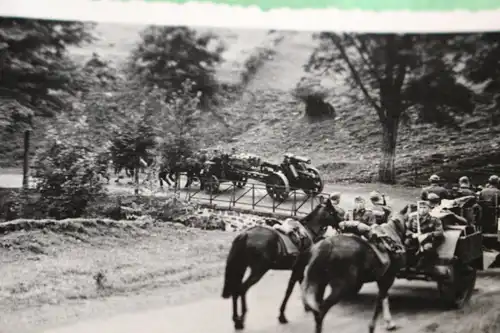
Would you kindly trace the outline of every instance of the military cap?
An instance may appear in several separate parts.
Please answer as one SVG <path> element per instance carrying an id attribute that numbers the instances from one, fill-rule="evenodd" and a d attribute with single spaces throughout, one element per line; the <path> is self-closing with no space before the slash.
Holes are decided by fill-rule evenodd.
<path id="1" fill-rule="evenodd" d="M 469 178 L 466 176 L 462 176 L 461 178 L 460 176 L 459 183 L 462 184 L 469 184 L 470 182 Z"/>
<path id="2" fill-rule="evenodd" d="M 499 182 L 499 177 L 496 175 L 492 175 L 491 177 L 490 175 L 488 182 L 492 184 L 498 184 Z"/>
<path id="3" fill-rule="evenodd" d="M 436 181 L 434 182 L 440 181 L 440 177 L 438 175 L 434 174 L 430 176 L 429 181 Z"/>
<path id="4" fill-rule="evenodd" d="M 379 192 L 375 191 L 372 191 L 369 195 L 370 200 L 376 202 L 380 201 L 382 200 L 382 196 Z"/>
<path id="5" fill-rule="evenodd" d="M 365 202 L 365 201 L 362 197 L 358 196 L 359 197 L 355 197 L 354 201 L 357 202 Z"/>
<path id="6" fill-rule="evenodd" d="M 440 199 L 440 198 L 437 194 L 433 193 L 429 193 L 427 197 L 427 200 L 432 203 L 433 202 L 439 201 Z"/>
<path id="7" fill-rule="evenodd" d="M 340 200 L 341 194 L 340 192 L 334 192 L 330 194 L 329 199 L 332 200 Z"/>

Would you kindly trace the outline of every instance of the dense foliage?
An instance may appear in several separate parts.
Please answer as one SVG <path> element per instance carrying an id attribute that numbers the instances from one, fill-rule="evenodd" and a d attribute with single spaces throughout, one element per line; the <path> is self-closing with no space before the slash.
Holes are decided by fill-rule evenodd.
<path id="1" fill-rule="evenodd" d="M 459 65 L 469 57 L 463 36 L 440 34 L 442 35 L 422 34 L 418 35 L 406 34 L 399 35 L 391 34 L 337 34 L 326 32 L 320 34 L 321 46 L 313 55 L 308 66 L 308 71 L 334 76 L 334 80 L 343 82 L 351 88 L 341 93 L 351 97 L 353 102 L 359 105 L 366 105 L 375 112 L 380 122 L 382 133 L 381 149 L 384 155 L 379 166 L 379 181 L 390 183 L 395 182 L 395 159 L 399 125 L 401 121 L 407 120 L 411 112 L 417 112 L 421 121 L 432 122 L 440 126 L 456 126 L 455 115 L 474 112 L 474 94 L 469 84 L 463 80 L 464 76 Z M 467 42 L 473 40 L 478 41 L 479 35 L 469 35 Z"/>

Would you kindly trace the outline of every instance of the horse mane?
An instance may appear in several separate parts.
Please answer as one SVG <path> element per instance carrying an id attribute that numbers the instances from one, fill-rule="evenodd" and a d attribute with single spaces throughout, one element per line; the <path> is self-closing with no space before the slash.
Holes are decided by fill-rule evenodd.
<path id="1" fill-rule="evenodd" d="M 299 221 L 301 224 L 306 225 L 311 221 L 313 217 L 317 216 L 318 212 L 320 209 L 324 209 L 326 206 L 323 204 L 319 204 L 308 214 L 304 217 L 302 217 Z"/>

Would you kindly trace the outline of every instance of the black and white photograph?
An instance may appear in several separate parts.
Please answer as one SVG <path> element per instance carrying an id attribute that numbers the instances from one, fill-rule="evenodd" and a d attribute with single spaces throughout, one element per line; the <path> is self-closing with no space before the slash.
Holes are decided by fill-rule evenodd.
<path id="1" fill-rule="evenodd" d="M 379 332 L 500 333 L 500 208 L 500 32 L 446 33 L 371 33 L 178 26 L 0 17 L 0 333 L 66 333 L 113 332 L 182 333 L 233 332 L 266 333 Z"/>

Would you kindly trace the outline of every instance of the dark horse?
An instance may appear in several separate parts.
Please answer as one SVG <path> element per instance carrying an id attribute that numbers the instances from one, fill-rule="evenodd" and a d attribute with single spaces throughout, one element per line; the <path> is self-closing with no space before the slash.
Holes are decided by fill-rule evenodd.
<path id="1" fill-rule="evenodd" d="M 279 319 L 282 324 L 287 322 L 284 313 L 286 304 L 296 282 L 301 280 L 304 267 L 297 261 L 304 255 L 292 256 L 283 253 L 280 238 L 278 231 L 268 226 L 256 226 L 242 232 L 234 239 L 226 262 L 225 277 L 222 297 L 226 299 L 232 297 L 233 305 L 233 320 L 235 329 L 243 329 L 247 310 L 246 293 L 255 284 L 270 270 L 293 270 L 283 302 L 281 306 Z M 309 214 L 295 223 L 302 225 L 307 231 L 309 235 L 309 246 L 321 239 L 327 226 L 336 227 L 343 219 L 343 214 L 332 203 L 328 198 L 322 202 Z M 248 267 L 252 272 L 243 283 L 243 278 Z M 238 316 L 238 298 L 241 298 L 241 316 Z"/>
<path id="2" fill-rule="evenodd" d="M 204 159 L 200 159 L 193 157 L 189 157 L 179 161 L 171 163 L 166 163 L 162 166 L 158 175 L 160 184 L 160 187 L 163 187 L 163 182 L 166 182 L 168 186 L 170 186 L 178 181 L 179 175 L 186 172 L 187 180 L 186 185 L 183 187 L 188 188 L 192 184 L 195 178 L 200 178 L 203 167 Z"/>
<path id="3" fill-rule="evenodd" d="M 374 313 L 369 326 L 369 332 L 373 333 L 380 312 L 383 308 L 387 329 L 391 330 L 396 328 L 391 316 L 388 299 L 388 291 L 392 286 L 401 267 L 390 260 L 389 266 L 385 272 L 380 274 L 373 273 L 380 268 L 380 263 L 375 253 L 367 242 L 360 237 L 355 237 L 343 234 L 329 237 L 314 245 L 311 251 L 311 257 L 305 272 L 302 297 L 305 309 L 313 312 L 316 326 L 316 333 L 321 333 L 324 318 L 329 309 L 342 299 L 351 296 L 351 291 L 355 289 L 359 282 L 367 278 L 377 282 L 378 292 Z M 404 221 L 408 214 L 416 210 L 416 205 L 409 204 L 399 214 L 389 220 L 384 226 L 390 231 L 391 238 L 402 242 L 405 230 Z M 331 288 L 330 294 L 324 299 L 322 299 L 327 285 Z"/>

